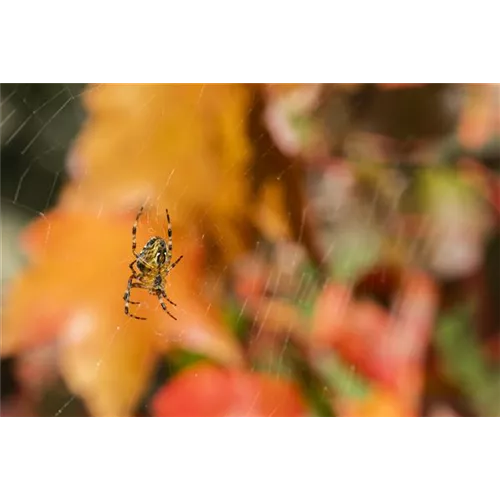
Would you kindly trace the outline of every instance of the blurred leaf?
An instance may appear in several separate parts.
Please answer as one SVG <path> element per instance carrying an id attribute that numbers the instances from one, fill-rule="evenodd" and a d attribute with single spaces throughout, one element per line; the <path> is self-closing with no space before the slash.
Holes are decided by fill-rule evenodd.
<path id="1" fill-rule="evenodd" d="M 207 357 L 200 354 L 192 351 L 188 351 L 180 349 L 175 349 L 168 354 L 168 365 L 171 370 L 171 373 L 175 375 L 176 374 L 196 364 L 203 362 L 208 362 L 210 361 Z"/>
<path id="2" fill-rule="evenodd" d="M 293 341 L 287 342 L 287 348 L 285 355 L 289 361 L 291 368 L 290 372 L 300 386 L 303 396 L 307 402 L 314 416 L 328 417 L 335 416 L 330 401 L 330 387 L 325 382 L 320 371 L 317 366 L 311 366 L 310 360 L 307 360 L 302 350 L 295 345 Z"/>
<path id="3" fill-rule="evenodd" d="M 251 322 L 244 313 L 243 307 L 241 305 L 236 299 L 231 298 L 227 298 L 222 305 L 222 315 L 228 327 L 236 336 L 240 342 L 244 342 L 251 326 Z"/>
<path id="4" fill-rule="evenodd" d="M 304 301 L 300 301 L 298 304 L 299 311 L 300 311 L 302 316 L 308 319 L 312 318 L 314 311 L 314 309 L 315 303 L 317 299 L 317 295 L 313 296 L 315 297 L 309 297 Z"/>
<path id="5" fill-rule="evenodd" d="M 478 341 L 474 337 L 474 328 L 472 320 L 472 312 L 470 307 L 462 307 L 451 312 L 443 314 L 437 324 L 434 342 L 438 352 L 444 373 L 467 397 L 480 416 L 500 416 L 500 374 L 498 370 L 494 371 L 487 365 Z"/>
<path id="6" fill-rule="evenodd" d="M 297 308 L 301 315 L 303 317 L 307 320 L 312 318 L 316 301 L 321 291 L 321 284 L 322 276 L 317 267 L 307 260 L 298 267 L 296 274 L 296 279 L 300 284 L 297 294 L 290 300 Z"/>
<path id="7" fill-rule="evenodd" d="M 252 155 L 246 129 L 246 121 L 252 94 L 245 85 L 102 85 L 90 87 L 85 96 L 85 105 L 91 116 L 78 138 L 70 159 L 70 172 L 78 189 L 70 189 L 72 195 L 63 197 L 63 203 L 103 211 L 136 209 L 147 200 L 162 212 L 166 206 L 177 224 L 204 235 L 230 260 L 244 249 L 250 235 L 248 226 L 249 190 L 246 174 Z"/>
<path id="8" fill-rule="evenodd" d="M 245 416 L 280 417 L 307 416 L 307 411 L 300 395 L 293 382 L 277 378 L 270 375 L 218 368 L 205 364 L 201 364 L 187 369 L 175 377 L 157 393 L 152 405 L 154 416 L 213 417 Z"/>
<path id="9" fill-rule="evenodd" d="M 332 352 L 320 355 L 315 359 L 314 364 L 315 368 L 319 371 L 335 394 L 346 399 L 362 399 L 367 397 L 369 393 L 370 387 L 369 381 L 364 377 L 356 372 L 355 367 L 341 360 L 337 354 Z"/>

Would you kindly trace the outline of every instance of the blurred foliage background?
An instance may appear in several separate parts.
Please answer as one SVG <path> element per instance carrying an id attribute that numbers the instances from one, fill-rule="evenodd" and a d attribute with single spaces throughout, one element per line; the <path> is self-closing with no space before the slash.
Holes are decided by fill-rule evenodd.
<path id="1" fill-rule="evenodd" d="M 84 90 L 85 85 L 65 84 L 0 84 L 1 121 L 0 132 L 1 155 L 0 172 L 1 176 L 2 244 L 1 276 L 2 282 L 2 297 L 9 281 L 22 267 L 25 262 L 18 240 L 21 230 L 33 219 L 54 205 L 59 191 L 67 178 L 65 171 L 65 158 L 71 142 L 77 134 L 85 115 L 78 95 Z M 15 359 L 11 357 L 1 357 L 1 387 L 2 403 L 13 395 L 18 394 L 19 386 L 14 373 Z"/>
<path id="2" fill-rule="evenodd" d="M 500 416 L 500 225 L 500 101 L 498 85 L 404 84 L 116 85 L 20 84 L 1 86 L 2 291 L 2 415 L 89 416 Z M 132 226 L 142 204 L 146 210 L 138 225 L 138 248 L 154 234 L 166 237 L 165 208 L 171 213 L 175 257 L 185 255 L 170 277 L 167 293 L 176 304 L 174 322 L 144 290 L 134 290 L 135 310 L 148 321 L 138 321 L 125 315 L 123 296 L 130 273 Z"/>

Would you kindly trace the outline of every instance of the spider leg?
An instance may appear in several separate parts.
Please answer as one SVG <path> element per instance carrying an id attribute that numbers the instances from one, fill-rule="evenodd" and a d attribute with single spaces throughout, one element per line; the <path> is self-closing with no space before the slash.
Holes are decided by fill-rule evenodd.
<path id="1" fill-rule="evenodd" d="M 133 280 L 135 276 L 131 276 L 128 281 L 128 283 L 126 291 L 123 298 L 124 298 L 125 302 L 125 314 L 139 320 L 147 320 L 145 319 L 147 318 L 143 317 L 136 316 L 129 312 L 129 304 L 138 304 L 141 302 L 133 302 L 129 300 L 132 287 L 133 288 L 144 288 L 142 284 L 140 283 L 135 283 L 131 280 Z"/>
<path id="2" fill-rule="evenodd" d="M 183 255 L 181 255 L 173 264 L 169 265 L 167 269 L 166 270 L 167 275 L 180 261 L 183 257 Z"/>
<path id="3" fill-rule="evenodd" d="M 157 296 L 162 307 L 165 312 L 175 320 L 177 320 L 177 318 L 172 315 L 168 310 L 166 305 L 163 300 L 164 295 L 166 299 L 166 297 L 164 294 L 164 292 L 158 292 Z M 169 300 L 168 298 L 167 300 Z"/>
<path id="4" fill-rule="evenodd" d="M 148 318 L 142 317 L 140 317 L 130 313 L 127 313 L 127 315 L 133 318 L 140 320 L 145 320 Z"/>
<path id="5" fill-rule="evenodd" d="M 133 278 L 140 280 L 142 278 L 143 274 L 144 273 L 135 269 L 134 268 L 134 263 L 136 266 L 138 261 L 139 262 L 139 258 L 138 260 L 135 260 L 129 264 L 129 268 L 131 269 Z M 140 261 L 142 264 L 143 262 L 144 261 Z"/>
<path id="6" fill-rule="evenodd" d="M 172 257 L 172 250 L 173 246 L 172 237 L 172 227 L 169 215 L 168 209 L 166 209 L 167 225 L 168 238 L 168 242 L 167 255 L 168 255 L 167 260 L 170 261 Z"/>
<path id="7" fill-rule="evenodd" d="M 136 239 L 137 227 L 139 219 L 142 214 L 144 208 L 142 205 L 136 217 L 132 230 L 132 250 L 133 254 L 137 257 L 138 256 L 136 252 Z"/>
<path id="8" fill-rule="evenodd" d="M 176 307 L 177 307 L 177 304 L 170 300 L 167 296 L 164 290 L 163 290 L 160 292 L 163 298 L 165 299 L 171 304 Z"/>
<path id="9" fill-rule="evenodd" d="M 133 266 L 136 262 L 137 261 L 133 261 L 133 262 L 129 264 L 129 268 L 130 268 L 132 272 L 132 277 L 130 278 L 140 279 L 141 275 L 142 274 L 137 274 Z M 129 301 L 129 304 L 140 304 L 140 302 L 138 301 Z M 127 294 L 125 293 L 123 298 L 126 300 Z"/>

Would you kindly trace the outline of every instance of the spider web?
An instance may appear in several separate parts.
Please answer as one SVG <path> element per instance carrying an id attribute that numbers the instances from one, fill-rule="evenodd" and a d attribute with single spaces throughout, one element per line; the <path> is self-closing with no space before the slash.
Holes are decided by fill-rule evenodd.
<path id="1" fill-rule="evenodd" d="M 80 100 L 85 90 L 85 85 L 52 84 L 48 85 L 21 85 L 2 85 L 0 89 L 1 115 L 1 160 L 2 243 L 2 290 L 25 264 L 19 248 L 18 235 L 31 220 L 41 217 L 54 206 L 61 188 L 67 180 L 65 165 L 67 154 L 85 119 L 85 114 Z M 58 401 L 45 410 L 48 416 L 69 416 L 74 413 L 81 414 L 81 403 L 78 398 L 63 387 Z M 314 290 L 310 274 L 304 271 L 300 279 L 295 298 L 298 303 L 307 302 Z M 267 281 L 267 288 L 274 294 L 278 293 L 281 283 L 286 280 L 285 271 L 279 270 Z M 117 325 L 108 345 L 103 351 L 101 358 L 96 361 L 95 370 L 99 370 L 112 343 L 119 341 L 120 326 Z M 269 365 L 280 365 L 289 346 L 289 336 L 278 354 L 278 359 L 270 357 Z M 323 178 L 314 180 L 314 175 L 309 181 L 312 192 L 324 182 Z M 78 335 L 78 323 L 86 318 L 75 318 L 75 335 Z M 239 318 L 245 314 L 246 303 L 242 303 L 239 313 Z M 328 243 L 327 255 L 334 251 L 335 243 Z M 198 105 L 203 98 L 204 87 L 200 91 Z M 302 237 L 305 220 L 303 216 L 300 231 Z M 256 339 L 261 335 L 261 328 L 256 328 Z M 356 374 L 352 368 L 352 384 Z M 263 316 L 268 315 L 264 304 Z M 281 175 L 276 179 L 281 182 Z M 307 203 L 305 209 L 310 209 Z M 208 310 L 213 305 L 209 303 Z"/>

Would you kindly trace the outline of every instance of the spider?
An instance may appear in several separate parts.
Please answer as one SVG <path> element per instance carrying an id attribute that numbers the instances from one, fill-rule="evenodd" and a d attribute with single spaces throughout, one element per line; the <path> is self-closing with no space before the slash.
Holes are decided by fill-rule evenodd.
<path id="1" fill-rule="evenodd" d="M 168 298 L 165 289 L 166 279 L 170 272 L 179 262 L 183 258 L 182 254 L 172 265 L 172 229 L 168 210 L 166 210 L 166 215 L 168 226 L 168 244 L 164 239 L 157 236 L 150 238 L 141 251 L 137 255 L 136 250 L 136 235 L 138 222 L 144 207 L 141 207 L 138 213 L 132 229 L 132 252 L 136 258 L 128 267 L 133 271 L 128 281 L 127 289 L 123 297 L 125 301 L 125 314 L 140 320 L 146 320 L 146 318 L 137 316 L 129 312 L 129 304 L 139 304 L 139 302 L 133 302 L 129 300 L 132 288 L 139 288 L 147 290 L 151 295 L 156 295 L 164 311 L 168 314 L 175 320 L 177 320 L 168 310 L 163 298 L 176 307 L 176 304 Z M 134 270 L 134 263 L 137 267 L 138 271 Z"/>

